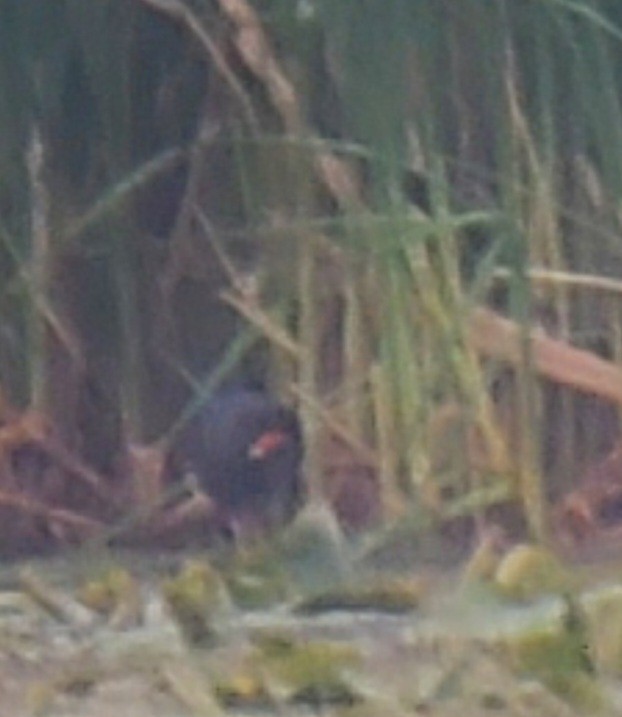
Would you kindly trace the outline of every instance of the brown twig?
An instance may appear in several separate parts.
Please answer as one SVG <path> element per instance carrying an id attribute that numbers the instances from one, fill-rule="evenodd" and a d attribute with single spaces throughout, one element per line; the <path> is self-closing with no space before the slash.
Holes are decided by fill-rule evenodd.
<path id="1" fill-rule="evenodd" d="M 296 385 L 291 385 L 290 390 L 295 396 L 311 410 L 312 410 L 321 421 L 334 435 L 348 445 L 360 460 L 367 466 L 374 468 L 378 467 L 379 461 L 377 455 L 367 446 L 358 439 L 337 419 L 333 415 L 331 411 L 327 409 L 311 397 L 307 395 Z"/>
<path id="2" fill-rule="evenodd" d="M 0 505 L 16 508 L 31 515 L 44 518 L 51 522 L 59 522 L 79 529 L 86 530 L 91 534 L 102 530 L 104 526 L 100 521 L 74 512 L 66 509 L 50 507 L 23 494 L 0 491 Z"/>
<path id="3" fill-rule="evenodd" d="M 144 4 L 168 16 L 184 25 L 199 42 L 205 50 L 239 102 L 247 122 L 252 129 L 258 131 L 259 125 L 251 101 L 242 84 L 235 75 L 217 44 L 210 35 L 195 12 L 183 3 L 176 0 L 139 0 Z"/>
<path id="4" fill-rule="evenodd" d="M 265 336 L 282 349 L 289 355 L 299 360 L 304 360 L 304 350 L 288 333 L 283 327 L 279 325 L 258 305 L 250 304 L 246 297 L 242 296 L 230 291 L 223 291 L 220 295 L 223 301 L 234 308 L 254 326 L 258 328 Z"/>
<path id="5" fill-rule="evenodd" d="M 236 28 L 235 43 L 242 59 L 250 71 L 263 83 L 270 98 L 285 127 L 286 132 L 295 136 L 309 135 L 310 131 L 305 122 L 301 104 L 292 84 L 280 67 L 269 39 L 263 29 L 261 21 L 255 10 L 244 0 L 218 0 L 222 10 Z M 348 164 L 328 151 L 322 151 L 314 155 L 314 164 L 315 170 L 325 187 L 341 208 L 345 209 L 363 206 L 362 194 L 354 172 Z"/>
<path id="6" fill-rule="evenodd" d="M 95 623 L 97 618 L 96 614 L 85 606 L 75 600 L 69 595 L 62 591 L 58 590 L 29 568 L 22 570 L 19 576 L 20 585 L 26 594 L 42 609 L 60 622 L 83 628 L 91 627 Z"/>
<path id="7" fill-rule="evenodd" d="M 9 415 L 10 421 L 0 428 L 0 454 L 7 454 L 19 446 L 31 443 L 38 447 L 52 459 L 62 468 L 89 486 L 97 497 L 106 501 L 110 499 L 109 492 L 105 489 L 103 480 L 99 474 L 84 463 L 50 435 L 47 423 L 40 413 L 33 411 L 26 411 L 20 415 L 13 410 Z M 10 410 L 7 403 L 6 411 Z"/>
<path id="8" fill-rule="evenodd" d="M 539 374 L 557 383 L 566 385 L 579 391 L 589 393 L 622 405 L 622 370 L 616 364 L 601 358 L 590 352 L 576 348 L 564 342 L 547 336 L 536 330 L 528 330 L 526 336 L 529 340 L 534 370 Z M 487 308 L 479 307 L 472 312 L 469 327 L 469 342 L 478 354 L 504 361 L 515 367 L 522 366 L 525 356 L 524 338 L 526 330 L 518 323 L 502 316 Z"/>
<path id="9" fill-rule="evenodd" d="M 279 67 L 268 38 L 263 30 L 259 17 L 253 8 L 244 0 L 219 0 L 220 7 L 236 27 L 235 43 L 242 58 L 248 67 L 264 84 L 271 100 L 282 120 L 287 132 L 298 135 L 305 129 L 300 104 L 292 84 Z"/>

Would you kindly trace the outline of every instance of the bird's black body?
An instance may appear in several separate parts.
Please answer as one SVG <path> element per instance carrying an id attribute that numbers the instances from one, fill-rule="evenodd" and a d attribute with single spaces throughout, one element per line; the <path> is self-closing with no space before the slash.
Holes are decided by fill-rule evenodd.
<path id="1" fill-rule="evenodd" d="M 217 508 L 233 521 L 252 520 L 257 523 L 273 525 L 285 522 L 293 516 L 300 502 L 302 494 L 301 468 L 302 446 L 299 424 L 295 413 L 259 390 L 243 389 L 230 389 L 218 393 L 182 429 L 171 450 L 172 463 L 177 473 L 193 473 L 201 487 L 215 503 Z"/>

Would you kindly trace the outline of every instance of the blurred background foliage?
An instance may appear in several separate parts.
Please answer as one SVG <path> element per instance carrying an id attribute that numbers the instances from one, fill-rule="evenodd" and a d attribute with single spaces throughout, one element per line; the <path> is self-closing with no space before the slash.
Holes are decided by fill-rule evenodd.
<path id="1" fill-rule="evenodd" d="M 589 276 L 620 276 L 620 198 L 622 194 L 622 7 L 601 1 L 418 0 L 2 0 L 0 4 L 0 387 L 11 405 L 43 411 L 66 446 L 107 477 L 121 475 L 127 443 L 166 439 L 185 412 L 221 382 L 238 377 L 266 383 L 301 410 L 307 438 L 307 471 L 313 490 L 359 496 L 342 502 L 354 522 L 377 510 L 388 517 L 422 507 L 439 518 L 472 513 L 510 501 L 522 506 L 533 531 L 544 534 L 544 502 L 569 487 L 569 477 L 612 444 L 618 429 L 614 406 L 546 384 L 533 372 L 481 357 L 468 339 L 471 310 L 487 304 L 522 323 L 612 359 L 620 355 L 619 288 L 603 291 Z M 570 279 L 586 274 L 580 289 Z"/>

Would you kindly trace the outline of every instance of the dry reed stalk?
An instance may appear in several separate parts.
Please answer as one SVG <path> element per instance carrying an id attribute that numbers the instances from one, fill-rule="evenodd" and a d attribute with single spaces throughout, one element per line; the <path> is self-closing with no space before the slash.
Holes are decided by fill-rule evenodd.
<path id="1" fill-rule="evenodd" d="M 539 329 L 527 330 L 526 337 L 530 344 L 530 352 L 535 373 L 555 382 L 585 393 L 589 393 L 618 404 L 622 404 L 622 370 L 618 366 L 587 351 L 573 347 L 565 342 L 548 337 Z M 524 362 L 524 339 L 525 329 L 518 323 L 484 307 L 477 307 L 472 311 L 468 324 L 468 342 L 477 354 L 504 362 L 516 368 L 520 367 Z"/>

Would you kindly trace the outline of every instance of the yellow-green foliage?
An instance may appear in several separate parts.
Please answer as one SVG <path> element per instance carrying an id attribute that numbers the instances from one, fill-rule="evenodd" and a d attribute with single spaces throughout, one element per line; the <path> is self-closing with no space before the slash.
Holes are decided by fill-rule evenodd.
<path id="1" fill-rule="evenodd" d="M 207 562 L 189 561 L 178 576 L 166 581 L 163 585 L 162 590 L 174 616 L 179 623 L 185 635 L 192 643 L 202 642 L 215 635 L 215 621 L 230 605 L 229 595 L 221 577 Z"/>
<path id="2" fill-rule="evenodd" d="M 224 706 L 233 708 L 248 707 L 260 708 L 272 704 L 274 700 L 267 691 L 263 680 L 251 671 L 235 672 L 231 677 L 216 680 L 214 687 L 214 692 L 217 698 Z"/>
<path id="3" fill-rule="evenodd" d="M 507 639 L 506 645 L 518 669 L 522 672 L 538 679 L 550 689 L 563 698 L 583 708 L 600 709 L 607 704 L 600 684 L 596 681 L 594 671 L 585 616 L 581 608 L 569 599 L 565 612 L 559 620 L 554 624 L 528 629 Z"/>
<path id="4" fill-rule="evenodd" d="M 126 570 L 122 568 L 113 568 L 99 579 L 89 581 L 80 587 L 78 591 L 78 599 L 89 608 L 103 614 L 109 615 L 116 609 L 121 602 L 137 600 L 139 585 L 132 575 Z"/>
<path id="5" fill-rule="evenodd" d="M 298 699 L 305 701 L 327 700 L 332 701 L 353 701 L 354 697 L 346 679 L 346 672 L 360 665 L 361 655 L 355 646 L 326 641 L 306 642 L 299 642 L 282 635 L 265 635 L 257 642 L 256 664 L 267 677 L 267 681 L 278 691 L 285 693 L 289 699 Z"/>
<path id="6" fill-rule="evenodd" d="M 587 617 L 593 649 L 594 661 L 599 667 L 619 675 L 622 670 L 622 591 L 618 585 L 614 588 L 607 589 L 592 598 L 586 608 Z"/>
<path id="7" fill-rule="evenodd" d="M 311 614 L 334 610 L 359 611 L 372 611 L 378 613 L 403 613 L 412 611 L 419 606 L 426 590 L 425 582 L 414 579 L 391 579 L 376 583 L 372 580 L 371 584 L 354 585 L 331 591 L 324 592 L 303 600 L 295 607 L 299 613 Z"/>
<path id="8" fill-rule="evenodd" d="M 569 589 L 571 585 L 571 577 L 558 560 L 551 552 L 540 546 L 524 544 L 515 547 L 504 556 L 496 570 L 494 577 L 494 583 L 501 593 L 510 598 L 520 600 L 527 600 L 549 593 L 559 593 Z"/>

